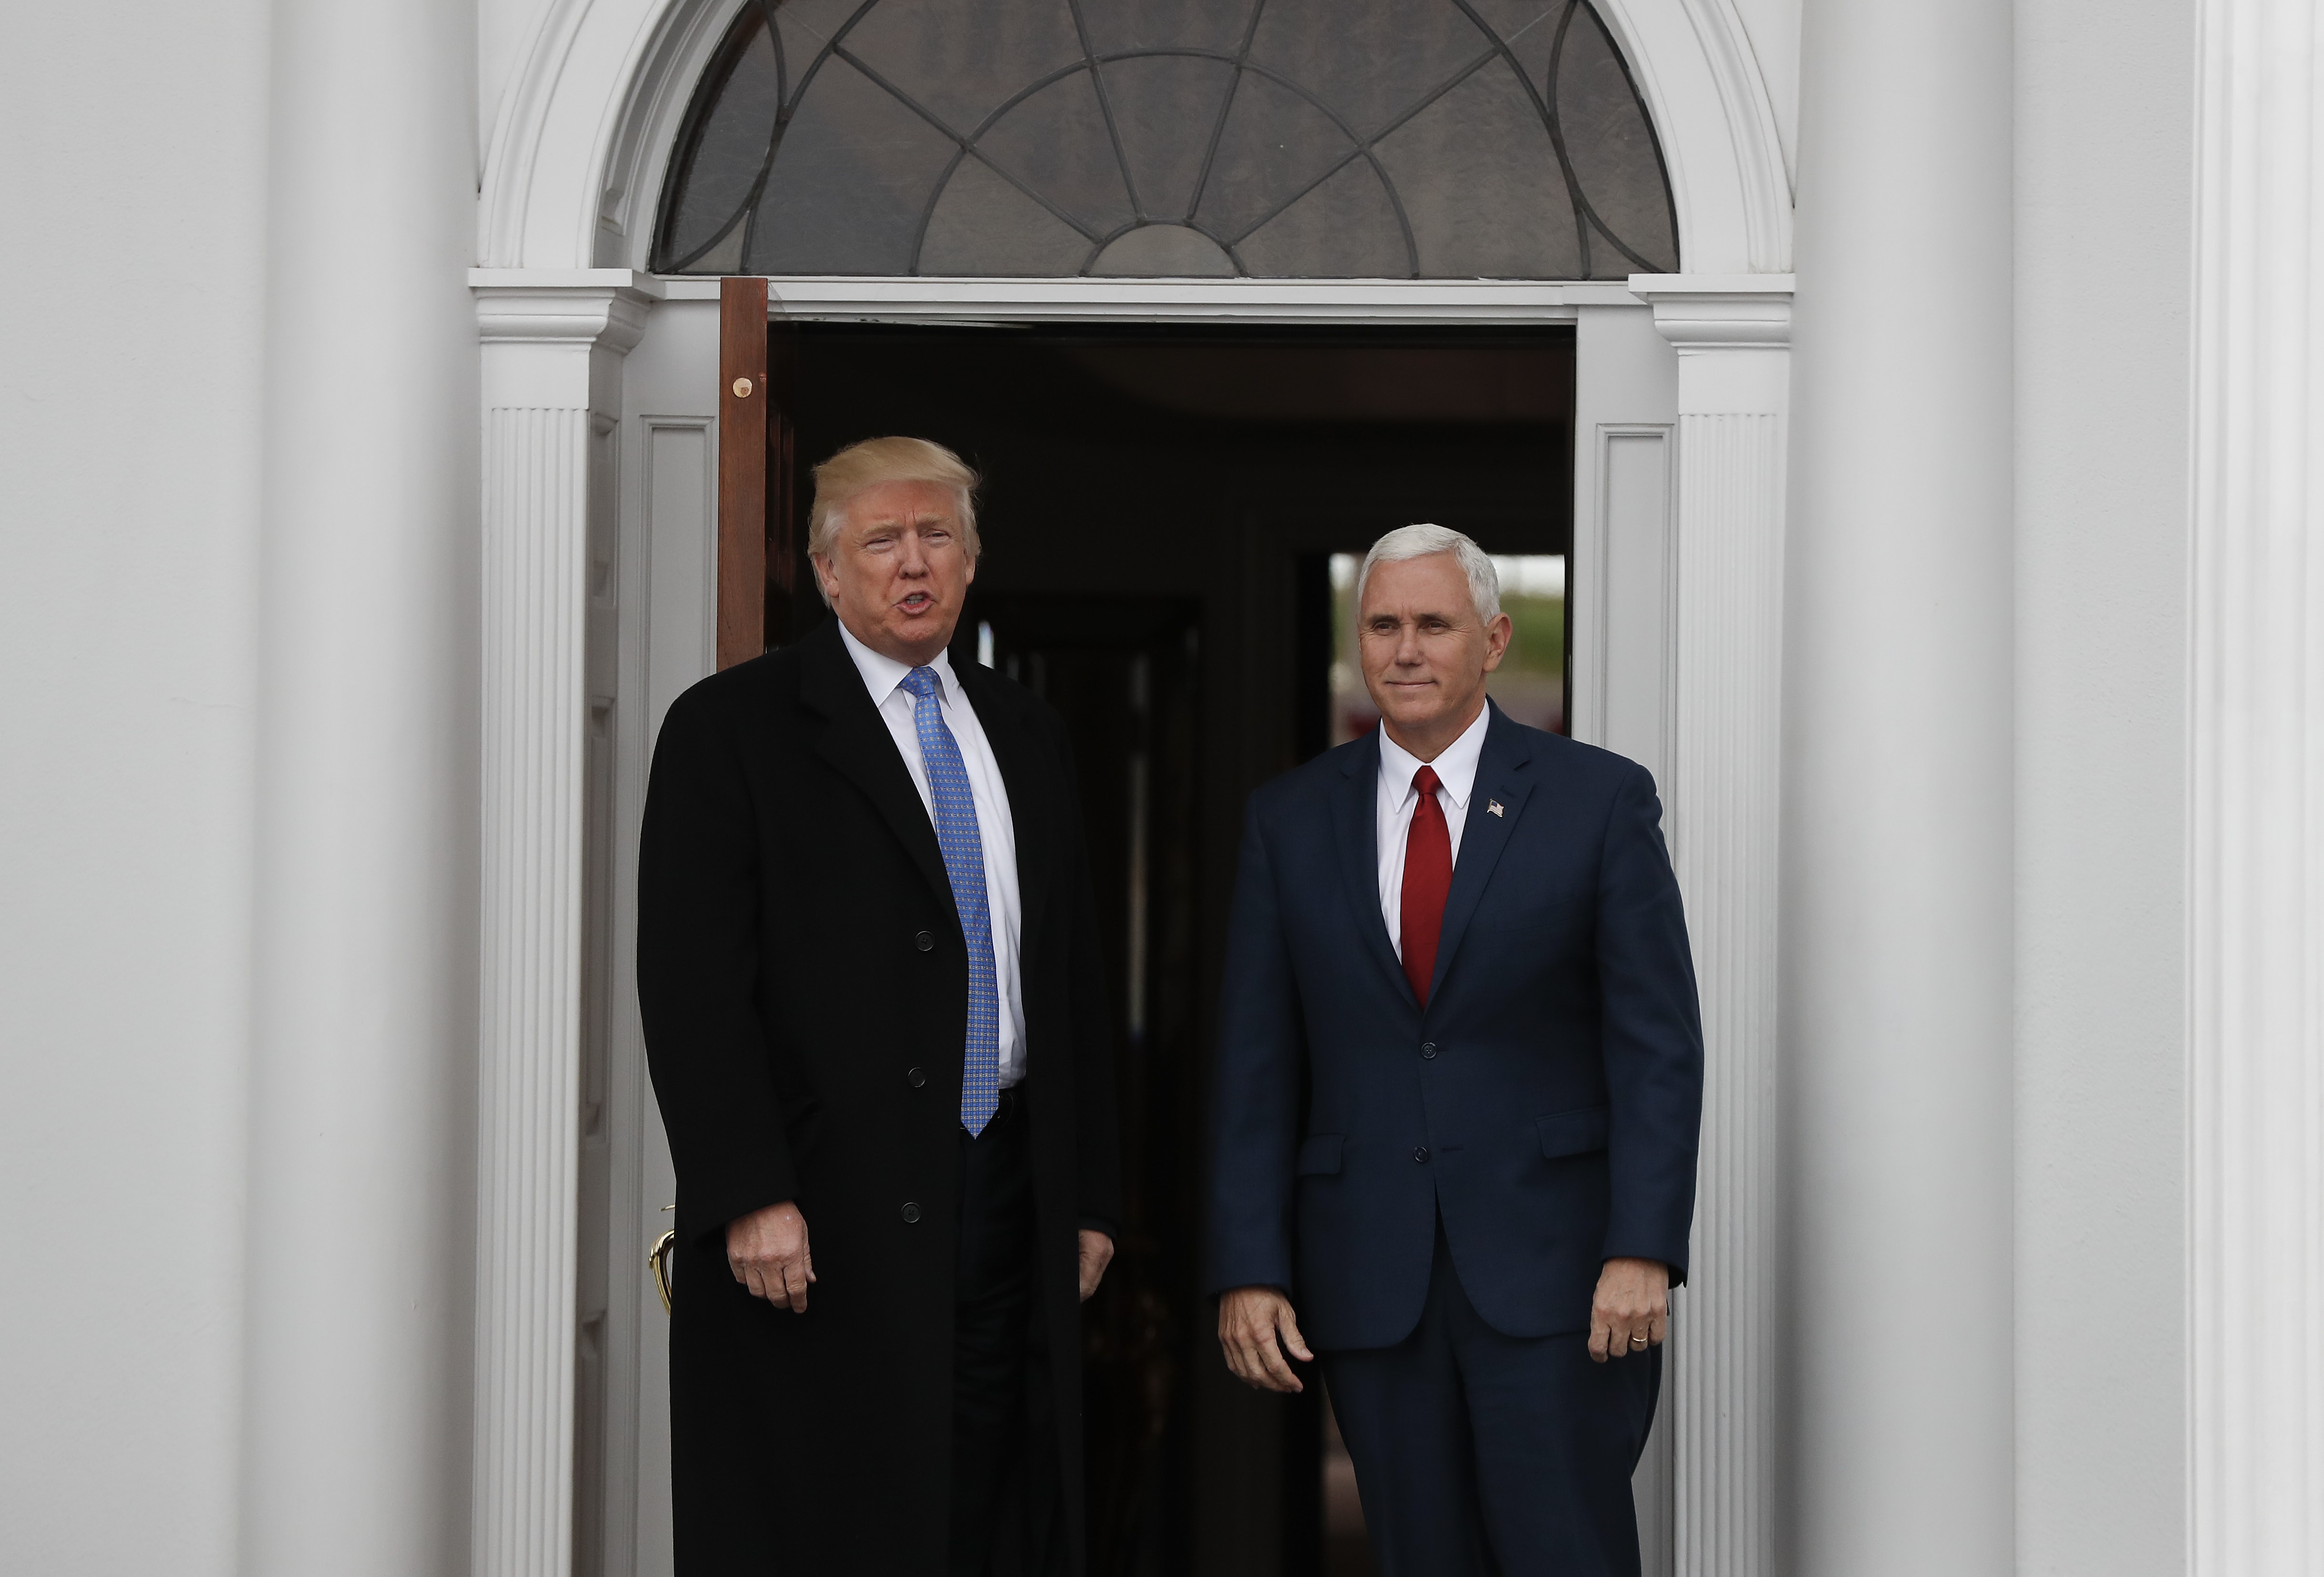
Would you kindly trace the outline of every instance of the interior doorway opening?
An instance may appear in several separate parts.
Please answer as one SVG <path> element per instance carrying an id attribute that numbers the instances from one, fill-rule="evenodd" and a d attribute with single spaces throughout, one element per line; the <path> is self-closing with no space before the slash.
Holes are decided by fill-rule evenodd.
<path id="1" fill-rule="evenodd" d="M 1202 1184 L 1210 1044 L 1241 811 L 1251 788 L 1334 743 L 1357 724 L 1342 649 L 1353 560 L 1384 530 L 1424 520 L 1458 528 L 1513 561 L 1534 608 L 1526 723 L 1545 722 L 1545 684 L 1563 684 L 1563 586 L 1572 539 L 1573 343 L 1571 327 L 1443 329 L 803 323 L 796 327 L 791 520 L 804 521 L 811 464 L 859 438 L 899 432 L 945 443 L 984 474 L 980 518 L 985 552 L 952 656 L 1000 668 L 1060 708 L 1074 739 L 1119 1042 L 1128 1217 L 1115 1265 L 1084 1320 L 1093 1572 L 1316 1577 L 1371 1569 L 1333 1459 L 1320 1383 L 1296 1399 L 1247 1393 L 1223 1370 L 1201 1286 Z M 810 595 L 789 608 L 794 638 L 829 615 Z M 1554 572 L 1558 619 L 1542 620 Z"/>

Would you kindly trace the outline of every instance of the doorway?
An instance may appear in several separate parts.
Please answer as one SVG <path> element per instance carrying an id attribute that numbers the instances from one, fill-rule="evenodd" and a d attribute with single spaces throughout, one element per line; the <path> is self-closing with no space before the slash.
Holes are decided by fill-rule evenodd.
<path id="1" fill-rule="evenodd" d="M 1349 559 L 1389 528 L 1427 520 L 1465 530 L 1493 553 L 1563 563 L 1572 538 L 1573 340 L 1571 327 L 1415 330 L 802 323 L 797 327 L 797 519 L 804 520 L 807 466 L 855 438 L 904 432 L 947 444 L 982 471 L 984 555 L 953 656 L 1007 671 L 1065 714 L 1076 751 L 1119 1043 L 1128 1216 L 1118 1259 L 1085 1318 L 1092 1571 L 1106 1574 L 1347 1577 L 1370 1569 L 1317 1384 L 1296 1399 L 1247 1393 L 1224 1372 L 1200 1286 L 1203 1156 L 1211 1035 L 1242 805 L 1250 788 L 1343 738 L 1351 724 L 1334 630 L 1344 623 Z M 795 635 L 828 615 L 811 599 L 799 599 Z"/>

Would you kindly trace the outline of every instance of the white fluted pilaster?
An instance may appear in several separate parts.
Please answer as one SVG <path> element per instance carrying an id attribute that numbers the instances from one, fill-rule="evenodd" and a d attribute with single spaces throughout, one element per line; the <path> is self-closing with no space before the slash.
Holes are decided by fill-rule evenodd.
<path id="1" fill-rule="evenodd" d="M 592 436 L 599 416 L 618 417 L 618 360 L 640 337 L 647 300 L 628 275 L 579 276 L 562 285 L 507 282 L 479 272 L 476 286 L 484 346 L 483 774 L 474 1577 L 563 1577 L 573 1569 L 574 1438 L 582 1025 L 588 558 L 592 504 L 604 507 Z"/>
<path id="2" fill-rule="evenodd" d="M 1787 275 L 1716 281 L 1674 276 L 1634 276 L 1631 289 L 1655 304 L 1656 327 L 1678 351 L 1678 483 L 1673 572 L 1673 760 L 1667 779 L 1674 862 L 1686 901 L 1704 1019 L 1706 1081 L 1699 1194 L 1689 1286 L 1674 1325 L 1669 1401 L 1675 1434 L 1675 1570 L 1684 1577 L 1764 1577 L 1771 1561 L 1773 1174 L 1782 621 L 1790 281 Z"/>
<path id="3" fill-rule="evenodd" d="M 2208 0 L 2201 7 L 2202 100 L 2199 124 L 2195 460 L 2191 678 L 2191 1568 L 2198 1577 L 2292 1577 L 2324 1570 L 2324 21 L 2302 0 Z"/>

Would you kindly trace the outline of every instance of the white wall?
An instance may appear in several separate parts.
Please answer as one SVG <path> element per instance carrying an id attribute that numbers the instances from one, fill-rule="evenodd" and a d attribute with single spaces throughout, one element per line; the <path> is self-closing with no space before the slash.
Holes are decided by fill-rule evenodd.
<path id="1" fill-rule="evenodd" d="M 475 897 L 475 347 L 460 268 L 470 257 L 474 164 L 545 0 L 450 0 L 348 9 L 317 0 L 204 0 L 180 8 L 17 5 L 0 14 L 0 272 L 16 310 L 0 374 L 0 1196 L 11 1204 L 13 1272 L 0 1283 L 0 1517 L 10 1569 L 79 1573 L 460 1570 L 463 1525 Z M 2192 0 L 2017 0 L 2015 29 L 2016 1543 L 2025 1573 L 2157 1574 L 2183 1567 L 2183 692 Z M 1798 5 L 1735 0 L 1791 143 Z M 1896 303 L 1937 337 L 1977 300 L 1973 280 L 1952 300 Z M 337 1224 L 351 1235 L 327 1265 L 302 1247 Z M 253 1136 L 253 1044 L 271 1069 Z"/>
<path id="2" fill-rule="evenodd" d="M 233 1569 L 250 951 L 268 10 L 260 0 L 210 0 L 197 5 L 16 5 L 0 11 L 0 288 L 12 306 L 0 379 L 0 1198 L 6 1202 L 9 1269 L 0 1285 L 0 1564 L 23 1572 L 222 1574 Z"/>
<path id="3" fill-rule="evenodd" d="M 2017 1449 L 2019 1572 L 2136 1577 L 2184 1570 L 2185 696 L 2194 17 L 2192 0 L 2018 0 L 2016 131 L 2017 362 Z"/>
<path id="4" fill-rule="evenodd" d="M 464 1563 L 475 1016 L 476 343 L 464 270 L 473 255 L 475 11 L 465 0 L 350 8 L 322 0 L 206 0 L 188 7 L 14 6 L 0 23 L 0 276 L 16 309 L 0 368 L 0 1150 L 13 1268 L 0 1294 L 0 1566 L 43 1573 L 447 1572 Z"/>

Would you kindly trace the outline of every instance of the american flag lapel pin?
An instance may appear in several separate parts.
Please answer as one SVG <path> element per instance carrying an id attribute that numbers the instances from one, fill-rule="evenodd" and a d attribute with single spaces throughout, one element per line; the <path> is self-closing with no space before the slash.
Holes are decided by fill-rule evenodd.
<path id="1" fill-rule="evenodd" d="M 1489 798 L 1488 808 L 1489 813 L 1498 817 L 1502 816 L 1504 813 L 1503 806 L 1499 801 Z"/>

